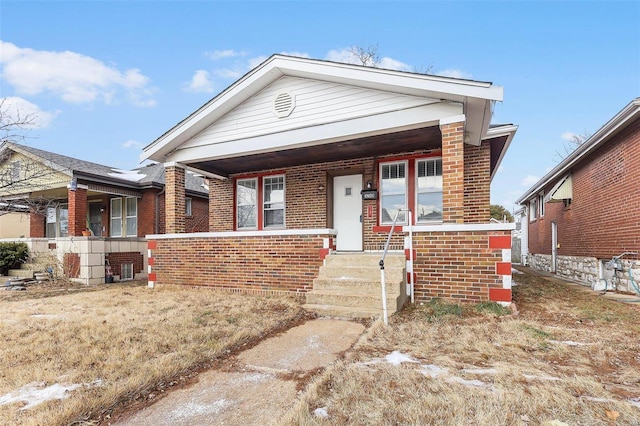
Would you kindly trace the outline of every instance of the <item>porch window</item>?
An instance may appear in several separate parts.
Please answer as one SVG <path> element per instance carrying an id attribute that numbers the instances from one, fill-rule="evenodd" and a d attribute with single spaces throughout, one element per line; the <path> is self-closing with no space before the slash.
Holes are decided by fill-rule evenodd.
<path id="1" fill-rule="evenodd" d="M 417 176 L 416 193 L 417 191 L 416 216 L 417 222 L 442 221 L 443 200 L 442 165 L 442 159 L 429 159 L 427 160 L 418 160 L 416 163 L 417 167 Z"/>
<path id="2" fill-rule="evenodd" d="M 137 236 L 137 199 L 134 197 L 126 197 L 124 198 L 112 198 L 110 201 L 110 237 Z"/>
<path id="3" fill-rule="evenodd" d="M 279 228 L 283 228 L 285 223 L 285 175 L 269 175 L 249 178 L 241 178 L 236 180 L 236 229 L 241 230 L 256 229 Z"/>
<path id="4" fill-rule="evenodd" d="M 381 211 L 381 224 L 391 224 L 398 213 L 397 223 L 406 223 L 405 211 L 399 211 L 407 208 L 407 181 L 406 176 L 407 162 L 403 162 L 389 163 L 381 164 L 380 170 L 381 182 L 381 193 L 380 197 Z"/>
<path id="5" fill-rule="evenodd" d="M 68 237 L 68 204 L 62 204 L 56 207 L 48 207 L 46 215 L 46 238 Z"/>
<path id="6" fill-rule="evenodd" d="M 251 179 L 243 179 L 237 180 L 236 194 L 237 228 L 240 229 L 255 229 L 257 226 L 257 178 L 253 178 Z"/>
<path id="7" fill-rule="evenodd" d="M 272 177 L 266 177 L 263 179 L 264 183 L 264 203 L 263 207 L 264 211 L 264 228 L 275 227 L 282 227 L 284 224 L 284 176 L 276 176 Z"/>

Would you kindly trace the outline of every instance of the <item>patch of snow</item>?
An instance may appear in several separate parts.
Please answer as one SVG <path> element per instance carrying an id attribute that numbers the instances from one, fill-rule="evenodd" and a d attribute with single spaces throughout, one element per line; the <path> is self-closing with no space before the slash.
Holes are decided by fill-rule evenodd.
<path id="1" fill-rule="evenodd" d="M 137 170 L 131 171 L 116 169 L 112 169 L 113 173 L 108 173 L 108 175 L 116 178 L 125 180 L 133 182 L 137 182 L 146 177 L 146 175 L 140 173 Z"/>
<path id="2" fill-rule="evenodd" d="M 511 269 L 512 274 L 522 274 L 524 273 L 514 268 Z"/>
<path id="3" fill-rule="evenodd" d="M 594 402 L 613 403 L 617 402 L 615 400 L 602 398 L 587 396 L 580 396 L 580 399 Z"/>
<path id="4" fill-rule="evenodd" d="M 61 318 L 61 316 L 52 314 L 32 314 L 31 317 L 34 318 L 52 319 Z"/>
<path id="5" fill-rule="evenodd" d="M 196 416 L 207 415 L 214 415 L 219 413 L 227 407 L 233 402 L 222 399 L 209 404 L 202 404 L 191 401 L 178 407 L 170 412 L 169 418 L 173 420 L 180 420 L 184 421 Z"/>
<path id="6" fill-rule="evenodd" d="M 57 383 L 46 387 L 46 382 L 32 382 L 20 388 L 14 392 L 6 394 L 0 398 L 0 406 L 17 402 L 23 402 L 27 404 L 19 410 L 26 410 L 34 407 L 44 402 L 51 400 L 60 400 L 68 397 L 68 392 L 81 388 L 82 384 L 75 384 L 64 386 Z"/>
<path id="7" fill-rule="evenodd" d="M 492 385 L 478 380 L 469 380 L 461 378 L 456 376 L 452 376 L 447 379 L 447 382 L 460 384 L 466 386 L 475 387 L 493 390 L 494 389 Z"/>
<path id="8" fill-rule="evenodd" d="M 421 365 L 422 369 L 420 372 L 421 374 L 429 376 L 432 378 L 436 378 L 440 376 L 441 375 L 447 374 L 448 370 L 446 368 L 442 368 L 436 365 L 431 364 L 427 364 L 425 365 Z"/>
<path id="9" fill-rule="evenodd" d="M 461 371 L 472 374 L 485 375 L 493 375 L 497 374 L 498 370 L 494 368 L 490 368 L 486 369 L 464 369 Z"/>
<path id="10" fill-rule="evenodd" d="M 259 373 L 256 373 L 248 375 L 242 377 L 239 381 L 240 382 L 246 382 L 255 383 L 263 381 L 273 377 L 272 375 L 265 374 Z"/>
<path id="11" fill-rule="evenodd" d="M 408 355 L 402 353 L 398 351 L 394 351 L 385 357 L 385 360 L 389 363 L 395 366 L 400 366 L 403 362 L 414 363 L 418 363 L 418 361 Z"/>
<path id="12" fill-rule="evenodd" d="M 640 409 L 640 397 L 636 397 L 638 398 L 632 398 L 628 399 L 628 402 L 636 407 Z"/>
<path id="13" fill-rule="evenodd" d="M 577 342 L 573 341 L 565 341 L 549 340 L 549 342 L 556 344 L 563 344 L 569 346 L 586 346 L 591 344 Z"/>
<path id="14" fill-rule="evenodd" d="M 321 407 L 314 410 L 314 412 L 313 412 L 316 417 L 323 418 L 327 418 L 329 417 L 328 412 L 328 407 L 324 406 L 326 407 Z"/>
<path id="15" fill-rule="evenodd" d="M 533 375 L 523 374 L 524 377 L 528 380 L 536 380 L 553 381 L 557 381 L 561 380 L 560 378 L 551 376 L 537 376 Z"/>
<path id="16" fill-rule="evenodd" d="M 307 338 L 307 344 L 309 348 L 317 350 L 321 349 L 323 345 L 321 343 L 319 340 L 320 337 L 317 335 L 312 335 Z"/>

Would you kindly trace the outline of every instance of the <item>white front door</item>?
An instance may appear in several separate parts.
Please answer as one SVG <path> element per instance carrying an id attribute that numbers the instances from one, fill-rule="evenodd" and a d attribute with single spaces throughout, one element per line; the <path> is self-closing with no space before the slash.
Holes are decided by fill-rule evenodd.
<path id="1" fill-rule="evenodd" d="M 362 198 L 361 194 L 362 186 L 362 174 L 357 175 L 339 176 L 333 178 L 333 227 L 338 231 L 336 249 L 339 251 L 362 251 L 363 247 L 362 203 Z"/>

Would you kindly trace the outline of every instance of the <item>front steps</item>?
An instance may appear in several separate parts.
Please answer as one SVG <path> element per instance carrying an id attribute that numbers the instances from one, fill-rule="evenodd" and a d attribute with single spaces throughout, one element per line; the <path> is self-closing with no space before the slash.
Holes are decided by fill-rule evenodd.
<path id="1" fill-rule="evenodd" d="M 319 275 L 313 282 L 313 290 L 307 293 L 304 308 L 325 316 L 353 318 L 376 318 L 383 315 L 381 295 L 381 277 L 379 263 L 381 253 L 335 253 L 325 257 L 325 265 L 320 268 Z M 399 311 L 406 301 L 406 259 L 404 254 L 388 253 L 385 259 L 385 275 L 388 315 Z"/>

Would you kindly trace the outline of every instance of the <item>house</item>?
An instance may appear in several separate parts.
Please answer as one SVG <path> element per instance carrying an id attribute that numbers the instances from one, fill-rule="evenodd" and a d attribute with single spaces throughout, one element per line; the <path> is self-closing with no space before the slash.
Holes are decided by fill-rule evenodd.
<path id="1" fill-rule="evenodd" d="M 19 144 L 5 141 L 0 147 L 0 199 L 4 210 L 11 216 L 22 213 L 21 220 L 25 219 L 24 210 L 28 210 L 28 230 L 22 235 L 35 251 L 56 250 L 64 264 L 70 277 L 85 283 L 96 283 L 105 281 L 105 262 L 109 263 L 115 275 L 125 278 L 147 275 L 145 234 L 165 233 L 164 202 L 164 165 L 152 164 L 128 172 Z M 185 228 L 191 232 L 203 231 L 208 228 L 208 193 L 203 178 L 190 173 L 185 178 Z M 16 237 L 3 227 L 1 238 Z"/>
<path id="2" fill-rule="evenodd" d="M 163 163 L 166 169 L 167 234 L 148 235 L 150 254 L 149 285 L 166 284 L 205 286 L 255 293 L 311 293 L 322 265 L 344 252 L 373 257 L 375 270 L 388 237 L 390 251 L 407 257 L 407 281 L 414 284 L 408 291 L 418 303 L 437 297 L 468 301 L 494 300 L 508 303 L 511 299 L 509 251 L 513 224 L 490 223 L 490 183 L 516 131 L 517 125 L 490 125 L 494 102 L 502 100 L 502 88 L 483 82 L 403 72 L 275 54 L 144 148 L 141 158 Z M 183 224 L 184 198 L 181 181 L 190 170 L 209 178 L 209 232 L 190 234 Z"/>
<path id="3" fill-rule="evenodd" d="M 636 98 L 626 106 L 519 198 L 516 203 L 523 205 L 523 227 L 522 250 L 523 259 L 534 268 L 551 272 L 590 284 L 594 288 L 616 288 L 621 291 L 640 291 L 636 285 L 640 278 L 640 117 L 640 98 Z"/>

